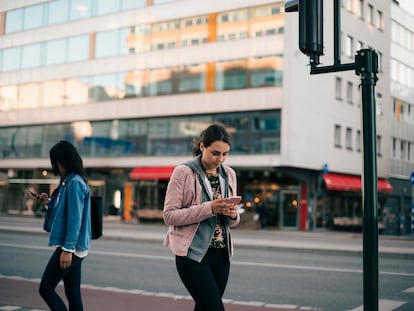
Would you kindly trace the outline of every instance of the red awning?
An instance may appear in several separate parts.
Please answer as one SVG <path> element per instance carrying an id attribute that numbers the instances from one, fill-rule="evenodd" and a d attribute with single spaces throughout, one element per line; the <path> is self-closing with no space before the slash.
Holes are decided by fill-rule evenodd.
<path id="1" fill-rule="evenodd" d="M 175 167 L 138 167 L 140 168 L 135 168 L 130 172 L 129 177 L 132 180 L 168 180 L 170 177 L 174 168 Z"/>
<path id="2" fill-rule="evenodd" d="M 357 176 L 328 173 L 324 175 L 323 179 L 328 190 L 341 191 L 362 192 L 361 177 Z M 389 193 L 393 191 L 392 185 L 386 179 L 378 178 L 378 191 L 380 192 Z"/>

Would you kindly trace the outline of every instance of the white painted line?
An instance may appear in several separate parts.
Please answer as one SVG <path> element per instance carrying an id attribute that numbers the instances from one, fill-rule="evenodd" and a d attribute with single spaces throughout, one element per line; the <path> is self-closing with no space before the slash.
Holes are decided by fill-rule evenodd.
<path id="1" fill-rule="evenodd" d="M 408 288 L 402 291 L 402 292 L 407 293 L 414 293 L 414 287 L 409 287 L 411 288 Z"/>
<path id="2" fill-rule="evenodd" d="M 382 299 L 380 299 L 378 304 L 378 311 L 391 311 L 395 310 L 402 305 L 406 303 L 402 301 L 397 301 Z M 362 311 L 364 310 L 364 306 L 362 305 L 358 307 L 348 311 Z"/>

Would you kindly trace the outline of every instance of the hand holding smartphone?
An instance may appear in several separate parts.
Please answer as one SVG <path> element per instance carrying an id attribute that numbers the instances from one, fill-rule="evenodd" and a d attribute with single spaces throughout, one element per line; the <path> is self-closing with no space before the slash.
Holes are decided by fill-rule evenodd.
<path id="1" fill-rule="evenodd" d="M 235 196 L 228 198 L 224 198 L 224 201 L 227 203 L 239 204 L 241 201 L 241 196 Z"/>

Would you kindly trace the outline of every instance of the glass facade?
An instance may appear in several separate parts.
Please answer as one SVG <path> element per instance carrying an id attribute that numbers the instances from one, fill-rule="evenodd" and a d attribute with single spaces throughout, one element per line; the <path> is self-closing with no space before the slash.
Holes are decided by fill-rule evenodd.
<path id="1" fill-rule="evenodd" d="M 159 156 L 178 156 L 192 154 L 192 139 L 198 136 L 201 129 L 215 122 L 223 124 L 230 132 L 234 139 L 234 143 L 231 150 L 232 154 L 280 154 L 280 132 L 281 122 L 279 109 L 270 111 L 244 112 L 162 118 L 94 121 L 80 121 L 63 124 L 53 124 L 29 126 L 4 127 L 0 129 L 0 158 L 47 158 L 49 149 L 57 141 L 65 139 L 74 143 L 84 157 Z"/>
<path id="2" fill-rule="evenodd" d="M 30 67 L 38 67 L 86 60 L 89 54 L 89 37 L 95 38 L 94 47 L 94 58 L 100 58 L 139 53 L 194 45 L 205 44 L 217 41 L 225 41 L 279 34 L 284 32 L 284 14 L 282 10 L 283 3 L 274 3 L 276 4 L 223 12 L 207 15 L 188 17 L 182 19 L 157 22 L 150 24 L 135 24 L 127 27 L 98 32 L 94 34 L 86 33 L 82 35 L 82 40 L 77 41 L 73 38 L 61 38 L 57 40 L 40 42 L 25 46 L 19 46 L 4 49 L 2 65 L 0 71 L 6 72 L 29 68 L 23 65 L 29 61 L 34 64 Z M 70 1 L 54 1 L 10 11 L 6 15 L 6 33 L 18 32 L 92 16 L 118 12 L 125 6 L 129 8 L 132 4 L 127 1 L 110 1 L 72 0 Z M 22 50 L 29 50 L 34 48 L 47 50 L 45 57 L 40 53 L 31 55 L 22 53 Z M 136 6 L 142 7 L 141 1 L 137 1 Z"/>
<path id="3" fill-rule="evenodd" d="M 206 64 L 194 64 L 190 66 L 175 66 L 167 68 L 138 70 L 132 70 L 128 72 L 117 72 L 91 76 L 52 80 L 15 85 L 0 86 L 0 109 L 6 111 L 64 105 L 79 104 L 117 100 L 134 97 L 153 96 L 203 92 L 207 91 L 206 82 Z M 250 88 L 282 86 L 283 60 L 280 56 L 264 56 L 266 57 L 233 60 L 217 63 L 215 67 L 215 87 L 213 91 L 229 90 Z M 50 50 L 57 51 L 61 49 L 63 54 L 66 45 L 62 40 L 56 40 Z M 37 91 L 30 97 L 31 104 L 27 105 L 26 91 L 30 88 Z M 58 62 L 63 55 L 57 52 L 49 61 Z M 55 89 L 50 87 L 50 85 L 60 85 Z"/>

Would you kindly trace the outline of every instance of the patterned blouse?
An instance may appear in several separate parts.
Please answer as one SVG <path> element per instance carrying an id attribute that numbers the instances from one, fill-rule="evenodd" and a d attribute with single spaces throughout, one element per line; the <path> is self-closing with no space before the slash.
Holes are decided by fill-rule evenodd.
<path id="1" fill-rule="evenodd" d="M 214 234 L 211 240 L 209 247 L 212 248 L 224 248 L 226 247 L 225 230 L 223 215 L 218 213 L 217 218 L 217 222 Z M 214 176 L 215 175 L 208 175 L 207 177 L 210 183 L 212 189 L 213 195 L 213 199 L 218 199 L 222 197 L 219 177 L 218 175 Z"/>

